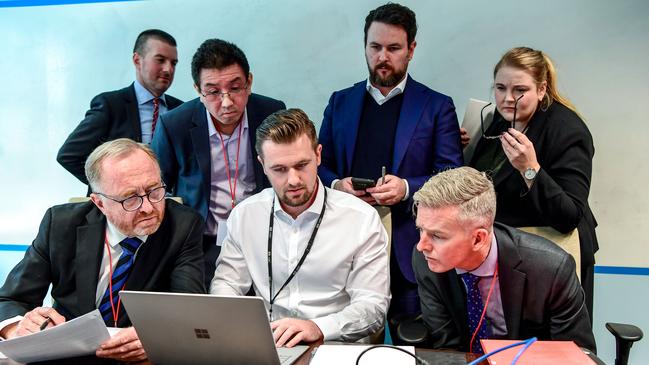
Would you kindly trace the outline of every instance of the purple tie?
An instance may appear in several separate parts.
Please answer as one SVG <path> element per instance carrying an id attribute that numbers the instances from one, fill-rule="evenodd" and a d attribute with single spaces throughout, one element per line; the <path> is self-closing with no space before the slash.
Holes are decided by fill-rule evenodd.
<path id="1" fill-rule="evenodd" d="M 469 329 L 469 336 L 473 336 L 480 321 L 480 320 L 484 306 L 478 283 L 481 278 L 468 272 L 460 275 L 467 288 L 467 309 Z M 477 333 L 471 346 L 472 352 L 479 353 L 483 353 L 479 340 L 489 337 L 486 318 L 485 318 L 477 331 Z"/>

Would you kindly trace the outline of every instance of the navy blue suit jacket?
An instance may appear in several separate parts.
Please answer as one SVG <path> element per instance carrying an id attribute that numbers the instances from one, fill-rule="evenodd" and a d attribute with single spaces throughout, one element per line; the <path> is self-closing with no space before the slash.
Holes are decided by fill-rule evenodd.
<path id="1" fill-rule="evenodd" d="M 409 199 L 392 206 L 393 251 L 403 275 L 411 282 L 415 282 L 411 261 L 412 249 L 419 239 L 412 214 L 412 195 L 434 174 L 441 170 L 462 165 L 463 161 L 458 123 L 454 105 L 451 98 L 435 91 L 408 77 L 404 92 L 403 101 L 395 135 L 392 169 L 389 173 L 408 180 L 410 195 Z M 351 169 L 366 90 L 366 81 L 362 81 L 349 88 L 333 93 L 326 108 L 319 135 L 319 141 L 322 145 L 322 162 L 319 168 L 319 175 L 325 185 L 330 186 L 333 180 L 348 177 Z"/>
<path id="2" fill-rule="evenodd" d="M 172 195 L 182 197 L 184 204 L 195 208 L 207 221 L 211 187 L 211 162 L 207 115 L 206 110 L 200 99 L 196 98 L 171 111 L 160 116 L 153 138 L 151 146 L 158 156 L 162 172 L 163 179 Z M 257 162 L 257 154 L 255 149 L 256 135 L 256 130 L 264 119 L 274 112 L 285 108 L 285 104 L 281 101 L 255 94 L 251 94 L 246 105 L 249 127 L 249 139 L 251 147 L 256 185 L 255 193 L 270 185 L 263 172 L 261 164 Z"/>

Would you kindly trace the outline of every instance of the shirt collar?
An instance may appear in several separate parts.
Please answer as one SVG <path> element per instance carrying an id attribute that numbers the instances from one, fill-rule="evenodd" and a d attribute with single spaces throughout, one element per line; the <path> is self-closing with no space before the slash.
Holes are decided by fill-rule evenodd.
<path id="1" fill-rule="evenodd" d="M 368 78 L 366 82 L 366 89 L 377 103 L 381 105 L 396 96 L 404 92 L 408 77 L 407 72 L 403 79 L 384 97 L 379 89 L 373 86 Z"/>
<path id="2" fill-rule="evenodd" d="M 324 202 L 324 191 L 325 187 L 318 177 L 318 186 L 316 196 L 314 201 L 311 206 L 298 216 L 298 218 L 306 213 L 315 215 L 319 215 L 321 213 Z M 274 204 L 273 209 L 276 215 L 281 214 L 292 218 L 288 213 L 283 210 L 278 197 L 274 191 Z"/>
<path id="3" fill-rule="evenodd" d="M 498 247 L 496 238 L 494 233 L 492 231 L 491 238 L 491 245 L 490 250 L 488 255 L 481 265 L 477 268 L 471 271 L 470 273 L 476 276 L 481 277 L 489 277 L 494 275 L 497 266 L 498 260 Z M 456 273 L 461 274 L 465 273 L 468 271 L 456 268 Z"/>
<path id="4" fill-rule="evenodd" d="M 145 88 L 138 82 L 137 78 L 134 82 L 134 87 L 137 101 L 139 106 L 147 103 L 153 100 L 156 97 Z M 166 105 L 165 93 L 160 98 L 163 105 Z"/>
<path id="5" fill-rule="evenodd" d="M 207 119 L 208 127 L 208 133 L 210 137 L 211 137 L 217 134 L 217 131 L 212 120 L 212 119 L 211 115 L 207 109 L 206 110 Z M 242 127 L 243 125 L 242 135 L 247 132 L 248 127 L 247 108 L 244 108 L 244 112 L 241 121 L 237 127 L 238 128 Z M 234 131 L 237 131 L 236 127 Z M 233 131 L 233 135 L 235 134 Z"/>
<path id="6" fill-rule="evenodd" d="M 120 231 L 107 219 L 107 224 L 106 233 L 109 245 L 114 248 L 122 241 L 129 236 L 124 234 Z M 143 242 L 147 241 L 148 235 L 142 236 L 135 236 Z"/>

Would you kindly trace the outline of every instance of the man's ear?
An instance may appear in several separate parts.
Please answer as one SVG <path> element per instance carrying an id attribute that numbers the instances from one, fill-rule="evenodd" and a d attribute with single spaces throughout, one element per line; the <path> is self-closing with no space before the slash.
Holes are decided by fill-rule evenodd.
<path id="1" fill-rule="evenodd" d="M 320 144 L 319 143 L 315 151 L 316 155 L 316 158 L 317 166 L 320 166 L 321 162 L 321 157 L 322 145 Z"/>
<path id="2" fill-rule="evenodd" d="M 257 158 L 260 163 L 262 166 L 262 168 L 265 174 L 267 174 L 263 159 L 261 155 L 258 155 Z"/>
<path id="3" fill-rule="evenodd" d="M 103 203 L 104 203 L 99 195 L 95 193 L 91 193 L 90 196 L 91 201 L 95 204 L 98 209 L 103 212 L 105 208 Z"/>
<path id="4" fill-rule="evenodd" d="M 484 228 L 479 228 L 475 229 L 474 234 L 473 247 L 474 251 L 478 251 L 482 249 L 484 246 L 490 242 L 490 234 L 488 230 Z"/>

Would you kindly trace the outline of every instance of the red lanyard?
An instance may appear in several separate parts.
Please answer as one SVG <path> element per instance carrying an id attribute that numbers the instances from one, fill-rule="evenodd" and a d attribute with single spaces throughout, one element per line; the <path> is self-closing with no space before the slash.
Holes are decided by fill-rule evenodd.
<path id="1" fill-rule="evenodd" d="M 490 288 L 488 294 L 481 316 L 480 320 L 473 334 L 469 343 L 470 347 L 468 352 L 473 352 L 472 349 L 473 342 L 475 338 L 475 337 L 479 331 L 482 323 L 485 317 L 488 305 L 489 305 L 491 295 L 495 285 L 498 275 L 498 265 L 497 265 L 492 279 L 491 281 Z"/>
<path id="2" fill-rule="evenodd" d="M 117 327 L 117 324 L 119 313 L 121 301 L 121 297 L 118 299 L 117 308 L 114 307 L 113 300 L 112 279 L 113 271 L 112 256 L 110 247 L 107 239 L 107 235 L 105 235 L 105 245 L 108 253 L 109 259 L 109 298 L 114 321 L 114 326 Z M 124 284 L 120 290 L 124 290 L 126 282 Z"/>
<path id="3" fill-rule="evenodd" d="M 236 188 L 238 176 L 239 169 L 238 168 L 239 155 L 240 147 L 241 135 L 243 127 L 242 128 L 241 122 L 238 127 L 239 129 L 237 145 L 237 151 L 235 163 L 235 171 L 234 182 L 231 181 L 230 169 L 229 165 L 229 161 L 225 146 L 223 137 L 219 127 L 215 122 L 214 124 L 215 128 L 219 135 L 222 146 L 224 162 L 225 163 L 226 173 L 228 180 L 232 204 L 232 208 L 236 207 L 235 206 L 236 196 Z"/>

